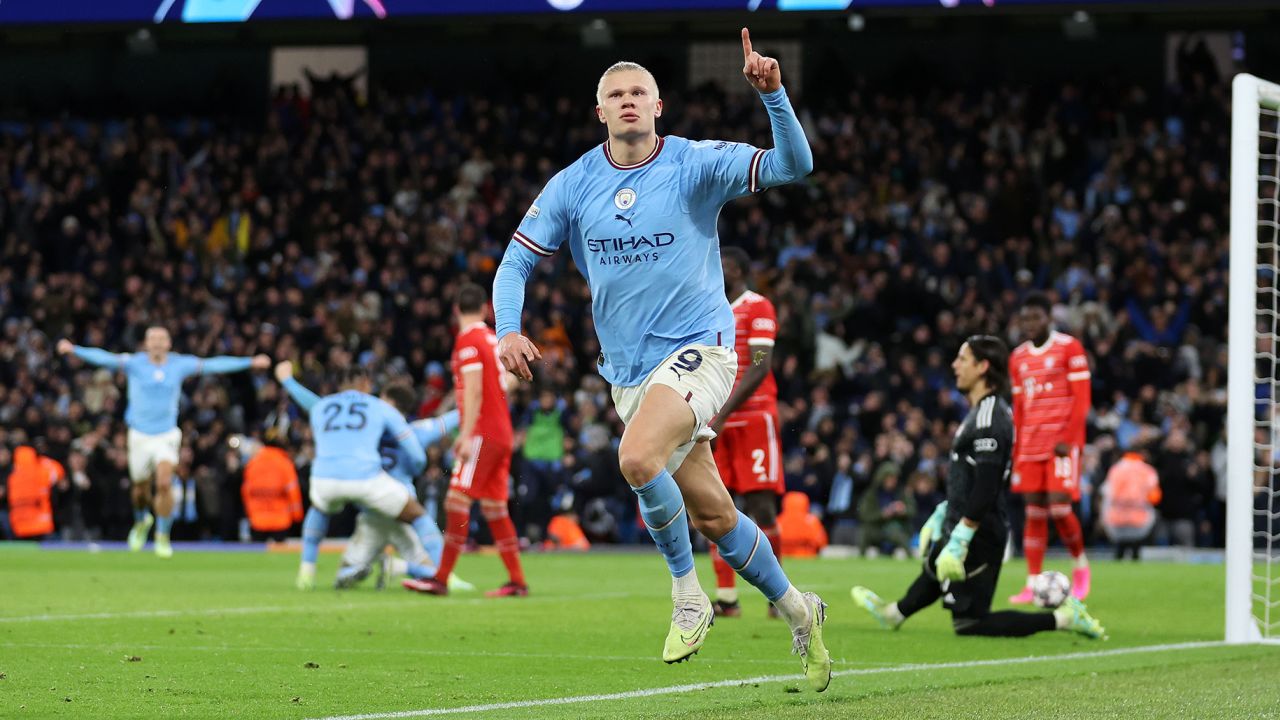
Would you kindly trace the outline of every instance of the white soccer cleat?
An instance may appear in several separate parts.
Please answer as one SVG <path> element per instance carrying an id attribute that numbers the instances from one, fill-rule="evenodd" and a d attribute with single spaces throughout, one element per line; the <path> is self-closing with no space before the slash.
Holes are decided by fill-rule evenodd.
<path id="1" fill-rule="evenodd" d="M 169 536 L 157 533 L 155 537 L 154 548 L 154 552 L 157 557 L 165 559 L 172 558 L 174 553 L 170 541 Z"/>
<path id="2" fill-rule="evenodd" d="M 136 522 L 132 527 L 128 535 L 128 547 L 131 552 L 136 552 L 141 550 L 145 544 L 149 533 L 154 522 L 153 516 L 148 512 L 142 521 Z"/>
<path id="3" fill-rule="evenodd" d="M 680 599 L 675 601 L 670 629 L 664 646 L 663 661 L 669 664 L 681 662 L 689 658 L 700 650 L 710 628 L 714 623 L 714 610 L 708 597 L 704 593 L 700 593 L 696 599 Z"/>
<path id="4" fill-rule="evenodd" d="M 824 692 L 830 684 L 832 672 L 832 661 L 823 639 L 823 627 L 827 605 L 815 593 L 807 592 L 803 596 L 810 613 L 810 620 L 807 625 L 793 632 L 793 654 L 799 654 L 809 684 L 817 692 Z"/>
<path id="5" fill-rule="evenodd" d="M 451 573 L 447 581 L 447 587 L 452 592 L 475 592 L 477 589 L 475 585 L 462 579 L 455 573 Z"/>
<path id="6" fill-rule="evenodd" d="M 314 568 L 301 567 L 298 572 L 295 582 L 295 587 L 300 590 L 307 591 L 314 590 L 316 584 Z"/>

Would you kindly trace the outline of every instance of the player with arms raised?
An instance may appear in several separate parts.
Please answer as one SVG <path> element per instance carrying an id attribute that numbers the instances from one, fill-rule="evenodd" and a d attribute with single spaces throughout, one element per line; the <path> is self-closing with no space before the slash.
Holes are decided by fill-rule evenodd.
<path id="1" fill-rule="evenodd" d="M 101 367 L 122 370 L 126 373 L 128 396 L 125 419 L 128 430 L 128 462 L 135 522 L 127 538 L 130 551 L 139 551 L 144 545 L 154 521 L 156 527 L 154 551 L 157 556 L 168 559 L 173 553 L 170 539 L 174 502 L 171 486 L 174 469 L 178 462 L 182 438 L 177 422 L 183 382 L 192 375 L 233 373 L 251 369 L 263 370 L 270 367 L 270 359 L 264 354 L 252 358 L 223 356 L 206 358 L 171 352 L 172 342 L 169 330 L 160 326 L 151 326 L 145 332 L 143 353 L 112 353 L 102 349 L 78 346 L 65 339 L 58 341 L 57 351 L 62 355 L 72 354 L 90 364 Z M 154 507 L 154 519 L 148 507 Z"/>
<path id="2" fill-rule="evenodd" d="M 852 598 L 875 617 L 882 626 L 897 629 L 908 617 L 940 600 L 951 613 L 954 631 L 960 635 L 1021 637 L 1052 630 L 1066 630 L 1096 639 L 1106 635 L 1101 625 L 1089 615 L 1083 603 L 1071 596 L 1053 612 L 1024 612 L 1011 610 L 990 612 L 1008 537 L 1006 490 L 1010 475 L 1014 431 L 1012 412 L 1004 397 L 1009 392 L 1008 347 L 999 338 L 984 335 L 967 338 L 952 364 L 958 390 L 966 394 L 971 408 L 953 439 L 947 482 L 947 500 L 939 505 L 920 533 L 925 568 L 899 601 L 889 604 L 865 587 L 853 587 Z"/>
<path id="3" fill-rule="evenodd" d="M 445 546 L 435 577 L 402 581 L 406 588 L 433 595 L 448 594 L 448 581 L 467 538 L 472 503 L 478 501 L 509 576 L 507 584 L 486 593 L 487 597 L 524 597 L 529 592 L 520 562 L 518 538 L 508 510 L 510 464 L 513 447 L 513 431 L 505 389 L 506 373 L 499 364 L 495 349 L 499 341 L 485 322 L 488 297 L 483 287 L 468 283 L 458 289 L 454 309 L 459 329 L 451 362 L 461 421 L 459 432 L 452 449 L 455 461 L 445 502 L 446 512 Z"/>
<path id="4" fill-rule="evenodd" d="M 335 582 L 335 589 L 352 588 L 372 572 L 376 562 L 388 560 L 384 549 L 391 544 L 398 554 L 403 573 L 414 578 L 433 577 L 441 557 L 443 539 L 430 514 L 423 515 L 430 528 L 425 543 L 411 527 L 383 514 L 363 508 L 357 517 L 354 531 L 343 554 Z M 415 480 L 421 469 L 394 438 L 384 434 L 380 447 L 384 471 L 404 486 L 413 497 L 417 495 Z M 437 417 L 421 419 L 408 423 L 415 438 L 425 451 L 458 428 L 458 412 L 454 410 Z M 409 386 L 395 384 L 382 389 L 381 398 L 407 418 L 415 410 L 417 397 Z M 379 589 L 383 586 L 388 569 L 398 563 L 382 562 L 378 579 Z"/>
<path id="5" fill-rule="evenodd" d="M 662 659 L 669 663 L 685 660 L 702 648 L 714 611 L 696 576 L 686 514 L 700 532 L 718 545 L 721 556 L 774 604 L 788 622 L 811 687 L 822 692 L 830 682 L 830 658 L 821 637 L 826 605 L 813 593 L 801 593 L 790 583 L 763 533 L 751 519 L 737 511 L 719 476 L 707 440 L 713 436 L 708 425 L 729 396 L 737 368 L 733 314 L 726 297 L 716 230 L 720 206 L 735 198 L 803 178 L 812 170 L 812 154 L 782 84 L 778 62 L 753 51 L 747 29 L 743 29 L 744 75 L 763 100 L 772 123 L 774 150 L 763 150 L 743 144 L 659 136 L 654 125 L 664 109 L 654 77 L 640 65 L 624 62 L 609 67 L 598 82 L 596 116 L 607 128 L 607 140 L 553 177 L 528 211 L 508 247 L 494 282 L 500 358 L 522 380 L 533 378 L 528 363 L 541 355 L 520 330 L 525 285 L 535 263 L 567 242 L 574 260 L 590 286 L 594 321 L 602 350 L 598 363 L 626 428 L 619 447 L 620 471 L 638 497 L 641 515 L 671 571 L 674 609 Z"/>
<path id="6" fill-rule="evenodd" d="M 777 525 L 777 499 L 785 490 L 782 476 L 777 411 L 777 387 L 770 367 L 777 327 L 775 307 L 767 298 L 749 290 L 746 282 L 751 262 L 745 251 L 736 247 L 722 247 L 721 253 L 726 292 L 735 320 L 735 348 L 738 366 L 734 389 L 710 427 L 718 436 L 713 442 L 713 453 L 720 477 L 731 492 L 742 497 L 745 513 L 760 527 L 777 557 L 781 559 L 780 536 Z M 712 558 L 717 580 L 717 593 L 714 609 L 717 616 L 732 617 L 741 615 L 736 588 L 736 574 L 713 547 Z M 777 609 L 769 604 L 770 615 L 775 617 Z"/>
<path id="7" fill-rule="evenodd" d="M 384 469 L 380 446 L 384 435 L 390 436 L 404 453 L 409 474 L 416 475 L 426 463 L 426 453 L 404 417 L 387 402 L 370 394 L 373 382 L 364 368 L 355 365 L 340 372 L 339 392 L 321 397 L 299 383 L 292 375 L 292 363 L 285 361 L 276 365 L 275 376 L 290 396 L 309 416 L 315 450 L 309 493 L 312 505 L 303 520 L 303 551 L 296 584 L 300 590 L 313 590 L 320 542 L 327 532 L 330 515 L 341 510 L 348 504 L 355 504 L 411 526 L 424 546 L 439 532 L 418 501 L 405 485 L 392 478 Z"/>
<path id="8" fill-rule="evenodd" d="M 1086 437 L 1085 427 L 1091 401 L 1091 376 L 1087 357 L 1081 343 L 1074 337 L 1054 331 L 1051 324 L 1051 304 L 1045 294 L 1033 293 L 1026 297 L 1019 315 L 1019 326 L 1026 340 L 1014 350 L 1009 360 L 1016 438 L 1012 489 L 1025 497 L 1024 551 L 1028 568 L 1027 586 L 1009 601 L 1021 605 L 1033 602 L 1031 583 L 1041 573 L 1048 536 L 1048 519 L 1052 517 L 1059 535 L 1075 560 L 1071 592 L 1079 599 L 1087 598 L 1090 588 L 1090 570 L 1085 553 L 1081 526 L 1071 504 L 1080 499 L 1080 457 Z"/>

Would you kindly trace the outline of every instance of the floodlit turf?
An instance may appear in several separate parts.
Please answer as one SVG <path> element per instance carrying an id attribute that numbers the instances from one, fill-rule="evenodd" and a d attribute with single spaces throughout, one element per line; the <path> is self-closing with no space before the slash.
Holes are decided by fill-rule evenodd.
<path id="1" fill-rule="evenodd" d="M 701 654 L 686 664 L 667 666 L 659 660 L 670 611 L 664 566 L 657 554 L 527 555 L 531 597 L 490 601 L 476 595 L 426 598 L 399 589 L 297 592 L 292 587 L 296 556 L 180 552 L 168 562 L 143 554 L 0 550 L 0 717 L 306 718 L 432 710 L 651 691 L 657 694 L 444 714 L 448 718 L 841 718 L 1280 717 L 1280 647 L 1219 647 L 1098 655 L 1093 652 L 1221 639 L 1222 623 L 1222 566 L 1096 563 L 1091 607 L 1107 626 L 1112 639 L 1096 643 L 1062 633 L 1003 640 L 953 637 L 945 612 L 929 609 L 895 633 L 881 630 L 848 597 L 855 582 L 896 598 L 916 571 L 915 563 L 857 560 L 788 562 L 788 569 L 801 588 L 817 590 L 830 604 L 826 636 L 839 674 L 824 695 L 806 689 L 783 622 L 766 619 L 763 598 L 744 590 L 744 617 L 717 621 Z M 467 555 L 458 572 L 485 589 L 504 579 L 497 557 Z M 1004 575 L 996 607 L 1020 584 L 1021 566 L 1016 562 Z M 323 556 L 319 575 L 331 580 L 337 558 Z M 704 555 L 698 565 L 705 584 L 714 580 Z M 1081 653 L 1085 656 L 1027 661 L 1030 656 Z M 708 684 L 753 678 L 747 685 L 704 687 Z M 705 686 L 676 692 L 678 685 Z"/>

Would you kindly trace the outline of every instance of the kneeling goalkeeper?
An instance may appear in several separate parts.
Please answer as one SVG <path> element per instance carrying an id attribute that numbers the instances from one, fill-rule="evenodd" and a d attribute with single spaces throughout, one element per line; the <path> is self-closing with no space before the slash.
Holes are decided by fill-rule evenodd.
<path id="1" fill-rule="evenodd" d="M 1008 351 L 1003 341 L 993 336 L 975 334 L 962 345 L 952 365 L 958 389 L 967 394 L 971 408 L 954 438 L 950 459 L 946 501 L 939 506 L 921 531 L 921 545 L 925 559 L 923 571 L 899 601 L 890 604 L 865 587 L 853 587 L 852 597 L 885 627 L 897 629 L 908 617 L 940 600 L 952 614 L 954 631 L 960 635 L 1020 637 L 1044 631 L 1067 630 L 1093 638 L 1104 638 L 1104 629 L 1073 596 L 1052 612 L 990 611 L 1008 537 L 1006 501 L 1014 436 L 1011 408 L 1004 398 L 1009 395 Z"/>

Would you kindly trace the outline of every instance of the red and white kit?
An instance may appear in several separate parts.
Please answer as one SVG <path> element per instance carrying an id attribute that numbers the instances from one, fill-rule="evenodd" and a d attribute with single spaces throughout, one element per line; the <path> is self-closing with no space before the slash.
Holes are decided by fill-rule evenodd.
<path id="1" fill-rule="evenodd" d="M 1023 493 L 1055 492 L 1068 494 L 1078 501 L 1080 494 L 1080 453 L 1085 441 L 1085 425 L 1091 402 L 1091 387 L 1088 360 L 1081 343 L 1074 337 L 1054 331 L 1044 346 L 1036 347 L 1028 340 L 1011 353 L 1010 364 L 1015 430 L 1013 491 Z M 1054 451 L 1058 443 L 1065 443 L 1070 449 L 1069 456 L 1057 457 Z"/>
<path id="2" fill-rule="evenodd" d="M 783 494 L 784 486 L 777 406 L 777 386 L 771 370 L 752 395 L 726 419 L 713 454 L 720 474 L 729 490 L 738 494 L 767 490 Z M 772 303 L 766 298 L 748 290 L 731 304 L 735 316 L 738 365 L 735 386 L 758 358 L 756 354 L 773 345 L 777 334 L 776 312 Z"/>
<path id="3" fill-rule="evenodd" d="M 460 417 L 465 415 L 465 390 L 467 382 L 483 382 L 482 402 L 472 438 L 472 455 L 467 463 L 455 463 L 450 480 L 450 488 L 458 490 L 475 499 L 507 500 L 509 493 L 509 479 L 513 440 L 513 430 L 503 379 L 503 369 L 496 352 L 498 340 L 493 330 L 484 323 L 476 323 L 461 330 L 456 339 L 451 361 L 451 366 Z"/>

